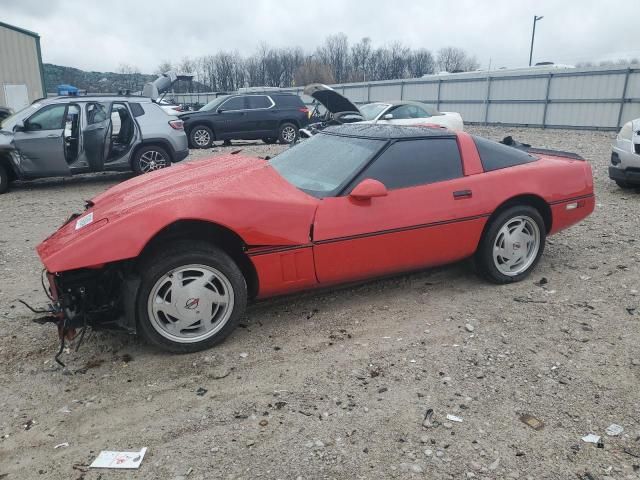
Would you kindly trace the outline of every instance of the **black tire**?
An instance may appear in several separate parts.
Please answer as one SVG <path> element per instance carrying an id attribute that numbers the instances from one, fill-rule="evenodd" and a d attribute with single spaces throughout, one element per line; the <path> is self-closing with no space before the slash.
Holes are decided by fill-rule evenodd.
<path id="1" fill-rule="evenodd" d="M 490 220 L 490 224 L 486 227 L 475 255 L 475 261 L 479 274 L 491 282 L 498 284 L 506 284 L 520 281 L 527 277 L 536 266 L 544 250 L 546 237 L 546 229 L 544 221 L 539 211 L 528 205 L 514 205 L 501 212 Z M 497 266 L 493 255 L 494 247 L 499 233 L 504 225 L 517 217 L 527 217 L 533 221 L 537 226 L 539 234 L 539 245 L 537 253 L 532 263 L 522 272 L 515 275 L 507 275 L 500 271 Z"/>
<path id="2" fill-rule="evenodd" d="M 235 262 L 222 250 L 208 243 L 199 241 L 179 241 L 164 249 L 157 249 L 140 262 L 139 269 L 141 277 L 141 282 L 136 304 L 139 331 L 144 340 L 159 348 L 172 353 L 191 353 L 210 348 L 222 342 L 234 329 L 245 311 L 247 302 L 247 288 L 245 279 Z M 233 291 L 233 304 L 232 313 L 222 328 L 211 336 L 200 341 L 190 343 L 174 341 L 162 335 L 153 324 L 149 317 L 148 306 L 149 297 L 152 293 L 154 286 L 167 273 L 177 268 L 195 264 L 207 266 L 214 268 L 228 279 Z"/>
<path id="3" fill-rule="evenodd" d="M 280 126 L 278 139 L 280 143 L 285 144 L 290 144 L 295 142 L 298 138 L 298 130 L 297 126 L 291 123 L 286 122 Z M 293 133 L 291 134 L 292 130 L 293 128 Z"/>
<path id="4" fill-rule="evenodd" d="M 9 174 L 5 166 L 1 164 L 0 165 L 0 194 L 3 194 L 7 192 L 9 188 Z"/>
<path id="5" fill-rule="evenodd" d="M 189 146 L 192 148 L 210 148 L 214 139 L 214 135 L 212 129 L 204 125 L 196 125 L 190 130 L 188 140 L 189 138 Z"/>
<path id="6" fill-rule="evenodd" d="M 165 149 L 159 146 L 153 145 L 147 145 L 149 146 L 144 146 L 137 150 L 133 159 L 132 160 L 132 167 L 133 171 L 139 174 L 147 173 L 171 166 L 171 157 Z"/>
<path id="7" fill-rule="evenodd" d="M 272 137 L 268 137 L 266 138 L 262 138 L 262 141 L 266 144 L 275 144 L 278 140 L 278 138 Z"/>

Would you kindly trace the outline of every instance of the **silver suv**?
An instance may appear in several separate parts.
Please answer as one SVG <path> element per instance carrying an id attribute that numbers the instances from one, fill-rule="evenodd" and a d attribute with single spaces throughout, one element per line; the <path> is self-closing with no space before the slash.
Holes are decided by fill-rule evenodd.
<path id="1" fill-rule="evenodd" d="M 616 138 L 612 146 L 611 163 L 609 167 L 609 177 L 617 183 L 621 188 L 635 187 L 640 186 L 640 117 L 625 124 L 621 129 Z"/>
<path id="2" fill-rule="evenodd" d="M 67 176 L 79 173 L 106 171 L 132 171 L 144 173 L 166 167 L 187 157 L 188 153 L 187 139 L 182 121 L 176 117 L 170 116 L 148 98 L 131 96 L 83 96 L 79 97 L 60 97 L 39 101 L 2 121 L 0 125 L 0 193 L 6 192 L 11 181 L 57 176 Z"/>

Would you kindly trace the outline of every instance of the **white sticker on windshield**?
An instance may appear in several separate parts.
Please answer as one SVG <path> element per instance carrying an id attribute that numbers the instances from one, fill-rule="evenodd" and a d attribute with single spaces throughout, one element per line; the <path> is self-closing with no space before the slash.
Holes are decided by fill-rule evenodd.
<path id="1" fill-rule="evenodd" d="M 75 230 L 78 230 L 92 223 L 93 221 L 93 211 L 85 216 L 77 220 L 75 226 Z"/>

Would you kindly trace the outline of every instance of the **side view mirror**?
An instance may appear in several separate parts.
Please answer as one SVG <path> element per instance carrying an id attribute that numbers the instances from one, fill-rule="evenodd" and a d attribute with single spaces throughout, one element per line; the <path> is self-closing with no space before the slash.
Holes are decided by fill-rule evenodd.
<path id="1" fill-rule="evenodd" d="M 384 120 L 389 120 L 393 119 L 393 115 L 392 113 L 388 113 L 382 116 L 383 121 Z"/>
<path id="2" fill-rule="evenodd" d="M 15 132 L 20 132 L 25 131 L 25 125 L 23 120 L 21 120 L 15 123 L 13 130 Z"/>
<path id="3" fill-rule="evenodd" d="M 349 196 L 357 200 L 368 200 L 375 197 L 382 197 L 387 196 L 388 192 L 384 184 L 378 180 L 370 179 L 364 179 L 352 190 Z"/>
<path id="4" fill-rule="evenodd" d="M 218 108 L 217 111 L 218 114 L 220 114 L 224 112 L 225 110 L 222 108 Z"/>

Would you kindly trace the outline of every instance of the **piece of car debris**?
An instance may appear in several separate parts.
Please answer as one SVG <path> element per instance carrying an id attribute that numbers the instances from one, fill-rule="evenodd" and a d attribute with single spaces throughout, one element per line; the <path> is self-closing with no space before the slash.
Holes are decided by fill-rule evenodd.
<path id="1" fill-rule="evenodd" d="M 617 424 L 612 424 L 608 427 L 607 427 L 605 431 L 608 436 L 617 436 L 623 433 L 624 429 L 623 427 Z"/>
<path id="2" fill-rule="evenodd" d="M 544 422 L 531 415 L 527 414 L 524 414 L 519 417 L 520 421 L 524 423 L 529 426 L 535 430 L 541 430 L 544 426 Z"/>
<path id="3" fill-rule="evenodd" d="M 433 409 L 429 408 L 426 412 L 422 423 L 422 426 L 426 428 L 430 428 L 430 427 L 434 426 L 432 419 L 434 413 Z"/>
<path id="4" fill-rule="evenodd" d="M 35 426 L 36 422 L 32 419 L 28 419 L 23 425 L 24 430 L 26 431 L 31 429 L 34 424 Z"/>
<path id="5" fill-rule="evenodd" d="M 600 440 L 601 437 L 598 435 L 593 434 L 589 434 L 583 437 L 582 436 L 582 441 L 589 443 L 598 444 Z"/>
<path id="6" fill-rule="evenodd" d="M 446 419 L 453 422 L 463 423 L 463 419 L 457 416 L 451 414 L 447 414 Z"/>
<path id="7" fill-rule="evenodd" d="M 130 452 L 116 451 L 101 451 L 100 453 L 92 463 L 89 468 L 102 468 L 125 469 L 138 469 L 144 457 L 148 447 L 144 447 L 139 451 Z"/>
<path id="8" fill-rule="evenodd" d="M 59 444 L 58 444 L 54 446 L 54 449 L 62 448 L 67 447 L 69 447 L 69 443 L 68 442 L 64 442 Z"/>
<path id="9" fill-rule="evenodd" d="M 199 387 L 196 391 L 196 395 L 200 396 L 204 396 L 208 391 L 208 390 L 202 387 Z"/>

